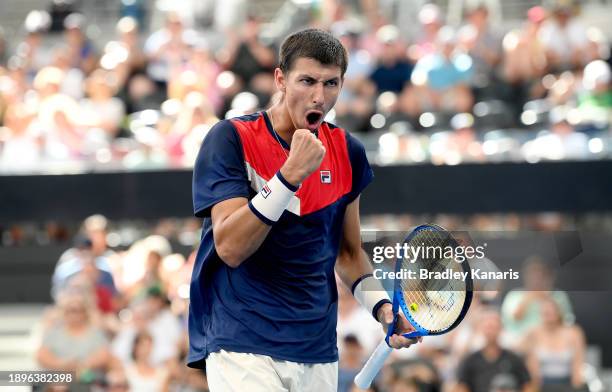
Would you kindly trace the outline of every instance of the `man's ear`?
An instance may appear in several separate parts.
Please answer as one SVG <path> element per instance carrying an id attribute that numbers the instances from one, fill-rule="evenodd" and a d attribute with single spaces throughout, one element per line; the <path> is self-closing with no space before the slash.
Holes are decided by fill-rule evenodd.
<path id="1" fill-rule="evenodd" d="M 286 89 L 286 81 L 285 76 L 283 72 L 280 68 L 276 68 L 274 72 L 274 76 L 275 82 L 277 89 L 284 93 Z"/>

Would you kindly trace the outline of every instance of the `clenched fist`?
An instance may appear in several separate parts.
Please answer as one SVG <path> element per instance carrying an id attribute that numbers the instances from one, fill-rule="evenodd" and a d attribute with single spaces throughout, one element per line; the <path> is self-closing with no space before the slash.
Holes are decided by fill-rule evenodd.
<path id="1" fill-rule="evenodd" d="M 292 138 L 289 155 L 287 160 L 281 169 L 281 173 L 287 181 L 296 186 L 300 184 L 312 173 L 319 167 L 325 154 L 325 148 L 320 140 L 308 129 L 297 129 L 294 133 Z"/>

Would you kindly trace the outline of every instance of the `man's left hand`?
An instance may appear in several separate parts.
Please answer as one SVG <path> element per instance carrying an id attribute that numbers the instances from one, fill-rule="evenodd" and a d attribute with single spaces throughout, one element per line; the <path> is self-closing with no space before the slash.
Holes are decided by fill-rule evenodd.
<path id="1" fill-rule="evenodd" d="M 389 336 L 389 345 L 392 347 L 397 349 L 407 347 L 422 341 L 422 337 L 408 339 L 401 335 L 414 331 L 415 329 L 401 312 L 398 316 L 393 335 Z M 394 318 L 394 314 L 390 303 L 386 303 L 379 308 L 377 315 L 377 319 L 383 326 L 385 333 L 393 322 Z"/>

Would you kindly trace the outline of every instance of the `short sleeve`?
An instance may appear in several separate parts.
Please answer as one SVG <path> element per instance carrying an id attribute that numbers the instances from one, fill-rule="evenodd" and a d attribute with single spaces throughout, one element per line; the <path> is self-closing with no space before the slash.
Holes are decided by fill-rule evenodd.
<path id="1" fill-rule="evenodd" d="M 472 384 L 471 383 L 471 369 L 473 358 L 473 354 L 463 358 L 457 370 L 456 379 L 457 377 L 457 382 L 468 385 Z"/>
<path id="2" fill-rule="evenodd" d="M 237 197 L 249 197 L 248 179 L 245 167 L 241 143 L 234 127 L 229 120 L 222 120 L 212 128 L 204 139 L 194 166 L 192 185 L 192 190 L 194 214 L 199 217 L 209 217 L 211 208 L 218 202 Z"/>
<path id="3" fill-rule="evenodd" d="M 584 49 L 585 46 L 589 44 L 589 40 L 586 29 L 580 22 L 572 21 L 567 28 L 568 34 L 568 38 L 573 46 L 572 50 L 573 49 Z"/>
<path id="4" fill-rule="evenodd" d="M 348 195 L 348 203 L 349 203 L 356 199 L 373 179 L 374 175 L 367 159 L 364 146 L 360 141 L 347 132 L 346 135 L 348 152 L 352 170 L 352 184 L 350 193 Z"/>
<path id="5" fill-rule="evenodd" d="M 569 299 L 567 294 L 563 291 L 557 291 L 553 291 L 551 295 L 558 305 L 563 317 L 564 321 L 568 324 L 573 324 L 575 321 L 575 315 L 574 315 L 570 299 Z"/>
<path id="6" fill-rule="evenodd" d="M 59 338 L 57 331 L 57 326 L 53 326 L 47 330 L 43 335 L 41 345 L 42 346 L 46 348 L 55 353 L 55 345 Z"/>
<path id="7" fill-rule="evenodd" d="M 520 385 L 523 386 L 529 382 L 531 380 L 529 372 L 523 360 L 518 356 L 513 354 L 513 356 L 515 363 L 515 374 L 518 379 Z"/>
<path id="8" fill-rule="evenodd" d="M 105 348 L 110 344 L 109 341 L 102 330 L 96 327 L 94 327 L 91 332 L 90 339 L 90 343 L 92 351 L 98 350 L 104 348 Z"/>
<path id="9" fill-rule="evenodd" d="M 515 323 L 514 317 L 514 313 L 519 304 L 522 299 L 523 294 L 521 291 L 513 290 L 506 294 L 501 307 L 501 311 L 503 323 L 505 328 L 508 328 Z"/>

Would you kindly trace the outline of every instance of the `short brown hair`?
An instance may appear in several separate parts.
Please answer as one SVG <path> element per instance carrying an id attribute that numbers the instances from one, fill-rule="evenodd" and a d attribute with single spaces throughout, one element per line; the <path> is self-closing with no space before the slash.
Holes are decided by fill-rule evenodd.
<path id="1" fill-rule="evenodd" d="M 138 346 L 140 342 L 148 340 L 152 343 L 153 343 L 153 338 L 151 334 L 149 332 L 145 331 L 139 331 L 134 338 L 132 345 L 131 356 L 133 360 L 136 360 Z"/>
<path id="2" fill-rule="evenodd" d="M 295 61 L 299 58 L 310 58 L 316 60 L 325 65 L 335 65 L 341 68 L 341 76 L 344 77 L 348 63 L 348 56 L 345 49 L 338 39 L 328 32 L 319 29 L 309 28 L 292 34 L 285 39 L 281 45 L 279 57 L 279 68 L 285 73 L 290 71 Z"/>

